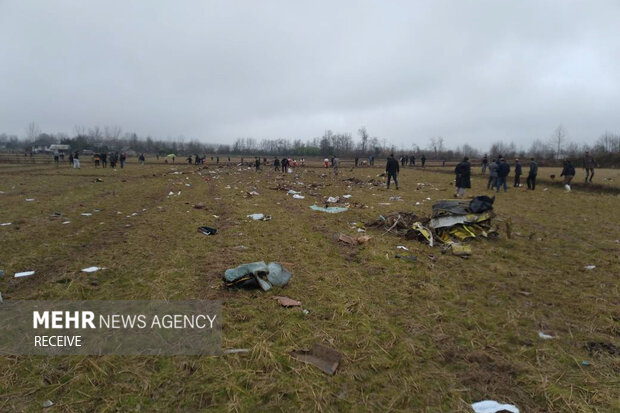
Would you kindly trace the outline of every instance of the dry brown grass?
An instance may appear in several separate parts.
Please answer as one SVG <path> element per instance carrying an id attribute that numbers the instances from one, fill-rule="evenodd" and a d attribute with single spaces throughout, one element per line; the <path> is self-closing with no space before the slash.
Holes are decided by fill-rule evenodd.
<path id="1" fill-rule="evenodd" d="M 338 178 L 320 168 L 298 169 L 298 177 L 234 168 L 218 168 L 217 179 L 190 166 L 132 165 L 123 170 L 84 168 L 78 171 L 50 166 L 1 166 L 0 222 L 14 222 L 10 227 L 0 227 L 0 267 L 8 274 L 0 283 L 4 299 L 177 299 L 218 298 L 224 300 L 224 348 L 250 348 L 250 354 L 215 357 L 0 357 L 0 411 L 40 410 L 42 400 L 53 399 L 57 411 L 128 410 L 169 411 L 213 408 L 232 411 L 278 410 L 359 411 L 468 411 L 471 402 L 487 398 L 515 404 L 524 411 L 611 411 L 619 409 L 619 355 L 586 350 L 589 341 L 619 345 L 618 275 L 620 271 L 620 199 L 613 193 L 575 190 L 567 195 L 558 187 L 541 184 L 535 193 L 518 188 L 497 195 L 496 211 L 500 218 L 512 217 L 515 238 L 473 242 L 473 256 L 467 260 L 441 254 L 441 250 L 369 229 L 373 239 L 366 245 L 350 247 L 337 244 L 332 235 L 338 231 L 354 235 L 350 222 L 365 222 L 401 209 L 428 216 L 432 201 L 452 196 L 451 175 L 408 169 L 401 174 L 401 191 L 343 182 L 348 176 L 367 181 L 381 172 L 381 168 L 342 169 Z M 285 289 L 268 292 L 223 290 L 221 278 L 224 269 L 255 260 L 288 262 L 294 278 Z M 288 356 L 290 350 L 310 348 L 317 341 L 343 352 L 342 364 L 333 378 Z M 352 200 L 369 206 L 334 215 L 311 211 L 308 207 L 323 196 L 353 194 Z M 285 295 L 301 301 L 310 313 L 280 307 L 270 295 Z M 307 199 L 295 200 L 282 191 L 268 190 L 279 181 L 302 191 Z M 406 245 L 419 260 L 415 263 L 394 259 L 397 245 Z M 216 226 L 220 233 L 209 238 L 195 231 L 199 225 Z M 244 218 L 255 211 L 270 214 L 273 221 L 257 222 Z M 109 268 L 87 276 L 78 269 L 94 264 Z M 12 279 L 14 271 L 37 270 L 32 278 Z M 312 190 L 294 186 L 296 181 L 326 185 Z M 558 336 L 553 340 L 538 339 L 539 329 Z M 473 177 L 474 188 L 483 188 L 483 177 Z M 245 191 L 258 190 L 260 196 L 245 198 Z M 169 191 L 183 191 L 180 197 L 166 198 Z M 60 220 L 49 217 L 55 210 L 64 214 Z M 197 202 L 205 202 L 205 210 L 191 208 Z M 388 201 L 391 195 L 401 195 L 404 201 Z M 100 209 L 89 218 L 79 213 Z M 188 174 L 168 175 L 174 168 Z M 596 270 L 582 269 L 592 263 Z"/>

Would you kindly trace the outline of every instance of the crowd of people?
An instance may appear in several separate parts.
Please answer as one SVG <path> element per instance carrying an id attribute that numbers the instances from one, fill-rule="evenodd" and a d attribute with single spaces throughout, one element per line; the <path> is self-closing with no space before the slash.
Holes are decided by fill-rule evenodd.
<path id="1" fill-rule="evenodd" d="M 511 171 L 511 167 L 504 157 L 500 155 L 490 161 L 486 154 L 481 161 L 483 176 L 488 171 L 487 190 L 494 190 L 499 193 L 502 187 L 504 192 L 508 192 L 508 177 Z M 456 166 L 454 172 L 456 176 L 455 181 L 456 190 L 455 197 L 463 197 L 467 188 L 471 188 L 471 165 L 468 157 L 464 157 L 463 161 Z M 563 183 L 566 191 L 571 192 L 571 184 L 576 172 L 575 168 L 570 160 L 564 160 L 560 177 L 563 177 Z M 583 158 L 583 167 L 586 172 L 585 183 L 592 183 L 592 179 L 594 175 L 594 169 L 599 166 L 587 150 Z M 535 190 L 538 171 L 538 164 L 533 156 L 529 161 L 529 166 L 526 182 L 528 190 Z M 523 165 L 519 159 L 515 159 L 514 170 L 514 178 L 512 186 L 516 188 L 521 187 L 521 177 L 523 174 Z M 555 179 L 555 175 L 551 175 L 551 179 Z"/>
<path id="2" fill-rule="evenodd" d="M 488 175 L 486 189 L 498 192 L 502 189 L 507 193 L 509 176 L 513 169 L 504 156 L 499 155 L 490 159 L 486 154 L 481 160 L 481 175 Z M 399 189 L 398 175 L 402 166 L 416 166 L 416 155 L 403 155 L 397 160 L 391 153 L 387 158 L 385 171 L 387 178 L 387 186 L 389 190 L 392 180 L 396 189 Z M 462 161 L 456 165 L 454 170 L 455 178 L 455 197 L 464 197 L 466 189 L 471 188 L 471 164 L 468 157 L 464 157 Z M 115 168 L 118 163 L 121 168 L 125 167 L 127 156 L 125 152 L 101 152 L 92 155 L 95 167 L 106 168 L 109 160 L 110 167 Z M 298 160 L 290 157 L 274 157 L 272 165 L 275 171 L 285 173 L 298 166 L 305 166 L 306 162 L 303 157 Z M 575 168 L 570 160 L 565 160 L 560 174 L 566 191 L 571 192 L 571 184 L 575 175 Z M 587 150 L 582 161 L 585 172 L 585 183 L 592 183 L 595 172 L 595 168 L 599 166 Z M 528 190 L 535 190 L 538 171 L 538 164 L 533 157 L 528 160 L 526 183 Z M 524 166 L 518 158 L 514 160 L 514 175 L 511 183 L 511 187 L 518 188 L 522 186 L 521 180 Z M 252 160 L 247 160 L 242 156 L 239 163 L 260 170 L 261 165 L 267 165 L 268 161 L 266 157 L 256 157 Z M 323 160 L 324 167 L 333 169 L 335 175 L 339 174 L 340 160 L 336 155 Z M 186 158 L 188 165 L 201 165 L 206 163 L 206 156 L 190 155 Z M 75 170 L 80 168 L 80 156 L 79 151 L 69 153 L 69 162 Z M 360 158 L 355 156 L 355 167 L 364 166 L 373 166 L 376 158 L 372 155 L 360 163 Z M 53 156 L 56 167 L 64 158 L 64 153 L 54 152 Z M 137 157 L 140 164 L 145 166 L 146 156 L 142 153 Z M 420 166 L 425 168 L 426 158 L 423 153 L 420 158 Z M 219 155 L 211 158 L 218 166 L 220 162 Z M 227 164 L 231 166 L 231 158 L 227 156 Z M 166 159 L 171 156 L 174 164 L 174 155 L 169 155 Z M 555 179 L 555 175 L 551 175 L 551 180 Z M 441 164 L 445 167 L 445 161 Z"/>

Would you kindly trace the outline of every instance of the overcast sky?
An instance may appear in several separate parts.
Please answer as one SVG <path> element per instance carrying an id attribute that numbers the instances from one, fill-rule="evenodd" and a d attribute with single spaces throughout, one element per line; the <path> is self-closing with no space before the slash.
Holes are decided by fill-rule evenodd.
<path id="1" fill-rule="evenodd" d="M 0 131 L 24 136 L 29 122 L 35 121 L 42 131 L 73 133 L 74 126 L 115 125 L 142 136 L 199 138 L 203 142 L 230 143 L 237 137 L 306 139 L 322 135 L 325 130 L 355 133 L 364 124 L 371 135 L 408 149 L 414 143 L 424 147 L 432 136 L 442 136 L 450 147 L 467 143 L 484 149 L 496 140 L 512 140 L 526 147 L 536 138 L 547 139 L 561 123 L 572 141 L 589 142 L 607 130 L 620 133 L 620 1 L 471 0 L 433 1 L 272 1 L 142 0 L 126 1 L 0 0 Z"/>

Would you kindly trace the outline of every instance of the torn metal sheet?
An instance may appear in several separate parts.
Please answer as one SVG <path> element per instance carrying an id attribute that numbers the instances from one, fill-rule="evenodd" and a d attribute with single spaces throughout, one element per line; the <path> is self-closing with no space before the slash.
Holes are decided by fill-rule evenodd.
<path id="1" fill-rule="evenodd" d="M 429 226 L 434 229 L 447 227 L 451 227 L 458 224 L 470 224 L 482 222 L 490 219 L 494 217 L 494 213 L 490 211 L 486 211 L 479 214 L 453 215 L 444 215 L 434 218 L 430 220 Z"/>
<path id="2" fill-rule="evenodd" d="M 335 373 L 342 357 L 341 353 L 335 350 L 316 343 L 310 351 L 294 351 L 290 353 L 292 357 L 303 362 L 311 364 L 318 368 L 327 374 L 332 375 Z"/>

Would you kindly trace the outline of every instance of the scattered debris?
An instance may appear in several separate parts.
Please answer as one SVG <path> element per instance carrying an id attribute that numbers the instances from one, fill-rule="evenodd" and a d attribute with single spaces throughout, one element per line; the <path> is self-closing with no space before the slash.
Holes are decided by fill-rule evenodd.
<path id="1" fill-rule="evenodd" d="M 92 213 L 81 213 L 82 216 L 92 216 Z"/>
<path id="2" fill-rule="evenodd" d="M 239 250 L 239 251 L 243 250 L 247 250 L 250 249 L 246 246 L 242 245 L 238 246 L 236 246 L 231 249 L 235 250 Z"/>
<path id="3" fill-rule="evenodd" d="M 22 272 L 19 272 L 14 274 L 15 279 L 16 278 L 30 276 L 35 274 L 35 271 L 26 271 Z"/>
<path id="4" fill-rule="evenodd" d="M 462 257 L 468 257 L 472 255 L 472 253 L 471 246 L 457 243 L 453 243 L 451 244 L 450 245 L 450 250 L 452 251 L 452 255 Z"/>
<path id="5" fill-rule="evenodd" d="M 244 349 L 238 348 L 240 349 L 228 349 L 223 351 L 223 354 L 245 354 L 249 353 L 250 350 L 248 349 Z"/>
<path id="6" fill-rule="evenodd" d="M 593 355 L 597 353 L 601 353 L 605 352 L 611 355 L 617 354 L 617 349 L 614 345 L 610 343 L 598 342 L 588 342 L 585 347 L 590 354 Z"/>
<path id="7" fill-rule="evenodd" d="M 0 270 L 0 277 L 1 279 L 4 275 L 4 271 L 2 270 Z"/>
<path id="8" fill-rule="evenodd" d="M 397 254 L 396 253 L 395 258 L 399 259 L 403 259 L 411 262 L 415 262 L 417 261 L 417 257 L 413 255 L 403 255 Z"/>
<path id="9" fill-rule="evenodd" d="M 273 296 L 272 298 L 276 300 L 284 307 L 288 307 L 301 306 L 301 302 L 299 301 L 294 300 L 290 298 L 282 296 Z"/>
<path id="10" fill-rule="evenodd" d="M 589 366 L 592 364 L 588 361 L 584 360 L 585 361 L 582 361 L 581 365 L 585 366 Z"/>
<path id="11" fill-rule="evenodd" d="M 24 200 L 27 202 L 31 202 L 36 200 L 33 198 L 28 198 Z"/>
<path id="12" fill-rule="evenodd" d="M 338 203 L 340 198 L 338 197 L 331 197 L 331 196 L 327 198 L 326 202 L 329 203 Z"/>
<path id="13" fill-rule="evenodd" d="M 344 212 L 348 210 L 348 208 L 344 207 L 320 207 L 316 205 L 309 206 L 312 210 L 330 213 L 337 213 Z"/>
<path id="14" fill-rule="evenodd" d="M 366 235 L 359 236 L 355 238 L 342 233 L 336 234 L 337 236 L 337 240 L 345 243 L 351 245 L 355 245 L 364 244 L 368 242 L 368 241 L 372 238 Z"/>
<path id="15" fill-rule="evenodd" d="M 395 247 L 398 249 L 402 249 L 406 251 L 409 251 L 409 249 L 405 246 L 400 245 L 400 246 Z"/>
<path id="16" fill-rule="evenodd" d="M 248 215 L 246 216 L 254 220 L 267 221 L 271 220 L 271 216 L 269 215 L 265 215 L 261 213 L 257 213 Z"/>
<path id="17" fill-rule="evenodd" d="M 197 231 L 205 235 L 214 235 L 217 233 L 217 229 L 206 226 L 202 226 L 198 228 Z"/>
<path id="18" fill-rule="evenodd" d="M 327 374 L 332 375 L 336 372 L 342 356 L 340 352 L 316 343 L 310 351 L 293 351 L 290 353 L 292 357 L 300 361 L 311 364 Z"/>
<path id="19" fill-rule="evenodd" d="M 592 270 L 596 268 L 596 266 L 594 265 L 588 265 L 583 268 L 587 270 Z"/>
<path id="20" fill-rule="evenodd" d="M 300 194 L 302 193 L 291 189 L 289 190 L 288 190 L 287 194 L 289 195 L 293 195 Z"/>
<path id="21" fill-rule="evenodd" d="M 44 408 L 48 408 L 53 406 L 55 404 L 50 400 L 46 400 L 42 403 L 42 407 Z"/>
<path id="22" fill-rule="evenodd" d="M 500 413 L 504 412 L 515 413 L 519 413 L 519 409 L 515 406 L 511 404 L 501 404 L 496 401 L 492 400 L 486 400 L 470 404 L 475 413 Z"/>
<path id="23" fill-rule="evenodd" d="M 198 203 L 193 206 L 193 208 L 198 209 L 203 209 L 205 208 L 205 204 L 202 202 Z"/>
<path id="24" fill-rule="evenodd" d="M 343 198 L 348 199 L 352 197 L 352 195 L 348 194 L 346 194 L 342 196 Z"/>
<path id="25" fill-rule="evenodd" d="M 0 226 L 8 226 L 13 224 L 11 222 L 7 222 L 5 223 L 1 223 Z"/>
<path id="26" fill-rule="evenodd" d="M 538 335 L 541 339 L 546 339 L 544 340 L 551 339 L 555 339 L 556 337 L 545 333 L 539 330 Z"/>
<path id="27" fill-rule="evenodd" d="M 294 197 L 292 198 L 297 199 L 303 199 L 306 197 L 301 195 L 296 194 L 292 196 Z"/>
<path id="28" fill-rule="evenodd" d="M 421 237 L 423 239 L 428 243 L 430 247 L 434 247 L 434 242 L 432 232 L 428 229 L 423 226 L 420 222 L 415 222 L 412 226 L 412 230 L 416 233 L 418 234 L 417 238 L 419 241 Z"/>
<path id="29" fill-rule="evenodd" d="M 83 272 L 90 273 L 94 272 L 105 269 L 100 267 L 94 266 L 91 267 L 88 267 L 81 270 Z"/>
<path id="30" fill-rule="evenodd" d="M 249 289 L 260 288 L 267 292 L 274 286 L 284 287 L 289 281 L 292 275 L 287 271 L 277 262 L 272 262 L 267 265 L 264 261 L 260 261 L 241 265 L 236 268 L 226 270 L 224 276 L 225 283 L 229 287 L 236 287 Z"/>
<path id="31" fill-rule="evenodd" d="M 3 300 L 1 292 L 0 295 L 0 303 L 3 303 Z"/>

